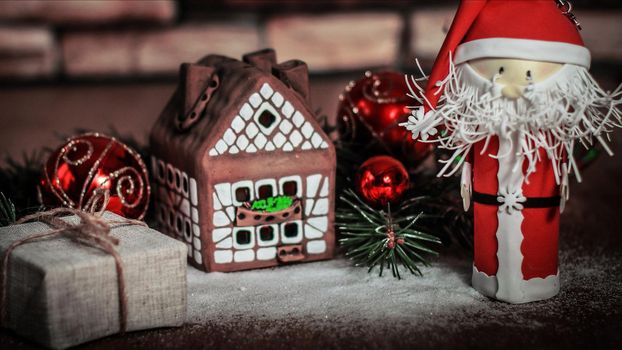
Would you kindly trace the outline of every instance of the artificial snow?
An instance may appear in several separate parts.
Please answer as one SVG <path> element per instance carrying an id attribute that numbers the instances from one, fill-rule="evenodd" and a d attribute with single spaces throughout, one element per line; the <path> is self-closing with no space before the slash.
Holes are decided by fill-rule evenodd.
<path id="1" fill-rule="evenodd" d="M 336 260 L 233 273 L 205 273 L 191 267 L 188 271 L 189 294 L 188 299 L 188 323 L 202 323 L 214 321 L 224 322 L 228 319 L 246 315 L 254 318 L 281 319 L 292 316 L 313 319 L 338 318 L 348 315 L 371 319 L 378 318 L 424 318 L 431 313 L 443 313 L 450 309 L 480 304 L 487 301 L 469 286 L 470 267 L 467 261 L 454 260 L 448 263 L 438 263 L 429 268 L 423 268 L 424 277 L 420 278 L 405 274 L 403 280 L 394 279 L 387 270 L 381 278 L 375 273 L 368 274 L 367 269 L 352 266 L 347 259 Z"/>
<path id="2" fill-rule="evenodd" d="M 188 271 L 188 322 L 196 324 L 217 324 L 227 327 L 243 321 L 302 321 L 305 327 L 327 327 L 326 321 L 348 328 L 363 324 L 404 328 L 415 327 L 419 328 L 474 329 L 481 325 L 516 323 L 517 329 L 525 330 L 545 327 L 544 319 L 557 312 L 578 307 L 599 308 L 614 300 L 577 300 L 572 291 L 586 288 L 615 271 L 603 272 L 603 267 L 614 265 L 604 257 L 600 259 L 577 258 L 577 254 L 562 254 L 561 274 L 562 292 L 556 297 L 547 301 L 518 305 L 506 304 L 486 298 L 471 288 L 470 281 L 472 269 L 471 256 L 458 250 L 443 253 L 442 258 L 433 262 L 432 266 L 422 268 L 423 278 L 404 273 L 402 280 L 394 279 L 386 269 L 382 278 L 376 272 L 368 274 L 366 268 L 355 267 L 344 258 L 327 261 L 232 273 L 205 273 L 191 267 Z M 615 282 L 610 286 L 614 290 L 621 286 Z"/>

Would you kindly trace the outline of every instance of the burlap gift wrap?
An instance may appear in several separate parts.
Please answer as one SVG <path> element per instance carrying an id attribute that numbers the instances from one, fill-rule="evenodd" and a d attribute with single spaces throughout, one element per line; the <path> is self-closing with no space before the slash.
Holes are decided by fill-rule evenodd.
<path id="1" fill-rule="evenodd" d="M 4 325 L 19 334 L 47 347 L 61 349 L 116 333 L 120 330 L 119 294 L 115 258 L 101 250 L 77 243 L 66 237 L 60 236 L 21 245 L 12 252 L 6 278 L 7 296 L 7 313 Z M 112 224 L 111 235 L 118 238 L 120 242 L 115 248 L 121 257 L 127 300 L 127 331 L 182 325 L 185 319 L 187 294 L 186 275 L 186 245 L 147 227 L 132 225 Z M 0 228 L 0 252 L 3 256 L 10 243 L 51 229 L 40 221 Z M 108 221 L 123 221 L 122 217 L 106 211 L 103 218 Z M 74 223 L 79 220 L 75 216 L 62 219 Z"/>

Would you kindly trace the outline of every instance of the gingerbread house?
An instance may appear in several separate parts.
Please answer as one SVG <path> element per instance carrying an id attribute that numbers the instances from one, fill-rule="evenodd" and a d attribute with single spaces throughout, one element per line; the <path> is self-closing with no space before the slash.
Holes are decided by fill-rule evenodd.
<path id="1" fill-rule="evenodd" d="M 153 157 L 151 161 L 156 210 L 160 231 L 187 243 L 190 264 L 206 271 L 232 271 L 331 258 L 335 249 L 334 222 L 334 195 L 336 158 L 334 146 L 316 121 L 309 102 L 308 70 L 305 62 L 293 60 L 277 64 L 275 51 L 268 49 L 243 56 L 243 61 L 216 55 L 207 56 L 195 64 L 182 64 L 180 71 L 180 84 L 154 126 L 150 138 Z"/>

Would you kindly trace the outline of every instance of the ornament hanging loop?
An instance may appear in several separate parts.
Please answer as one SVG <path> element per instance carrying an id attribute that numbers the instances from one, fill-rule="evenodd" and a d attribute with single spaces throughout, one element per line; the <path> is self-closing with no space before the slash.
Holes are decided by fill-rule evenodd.
<path id="1" fill-rule="evenodd" d="M 566 0 L 555 0 L 558 8 L 562 11 L 562 14 L 568 17 L 575 25 L 579 30 L 583 30 L 581 24 L 578 19 L 574 14 L 572 11 L 573 11 L 573 6 L 571 2 Z"/>

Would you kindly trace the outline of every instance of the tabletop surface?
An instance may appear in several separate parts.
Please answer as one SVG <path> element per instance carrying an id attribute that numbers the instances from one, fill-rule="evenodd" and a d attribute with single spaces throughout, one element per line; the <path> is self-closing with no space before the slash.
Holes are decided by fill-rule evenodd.
<path id="1" fill-rule="evenodd" d="M 331 261 L 227 274 L 219 273 L 207 274 L 189 267 L 188 323 L 180 328 L 133 332 L 122 336 L 113 336 L 79 346 L 85 349 L 123 348 L 144 349 L 244 348 L 269 348 L 274 349 L 361 348 L 560 348 L 613 347 L 622 341 L 622 222 L 620 199 L 622 195 L 622 131 L 614 134 L 615 157 L 602 156 L 583 172 L 584 183 L 571 186 L 571 199 L 562 218 L 560 237 L 560 269 L 562 289 L 559 295 L 551 300 L 523 305 L 509 305 L 484 298 L 470 287 L 471 257 L 469 252 L 456 246 L 445 249 L 431 267 L 423 269 L 424 277 L 407 276 L 401 281 L 366 273 L 366 269 L 356 268 L 342 258 Z M 108 94 L 108 100 L 102 96 L 90 103 L 106 105 L 111 116 L 109 120 L 113 125 L 119 108 L 130 108 L 128 101 L 109 106 L 109 99 L 133 99 L 136 105 L 145 102 L 144 108 L 133 107 L 144 113 L 157 111 L 164 103 L 173 86 L 160 85 L 145 88 L 131 85 L 120 88 L 91 88 Z M 18 115 L 33 109 L 19 104 L 32 104 L 32 98 L 20 100 L 20 89 L 13 91 L 0 91 L 0 101 L 3 106 L 11 106 Z M 3 329 L 0 333 L 0 348 L 32 349 L 37 346 Z M 56 112 L 71 110 L 61 99 L 78 99 L 73 94 L 95 92 L 76 87 L 54 92 Z M 316 97 L 336 96 L 343 84 L 315 85 Z M 161 97 L 156 106 L 147 103 L 150 91 Z M 139 130 L 151 122 L 138 119 L 129 123 Z M 26 132 L 29 126 L 18 125 L 13 133 Z M 40 130 L 35 122 L 30 128 Z M 43 100 L 52 98 L 44 94 Z"/>

